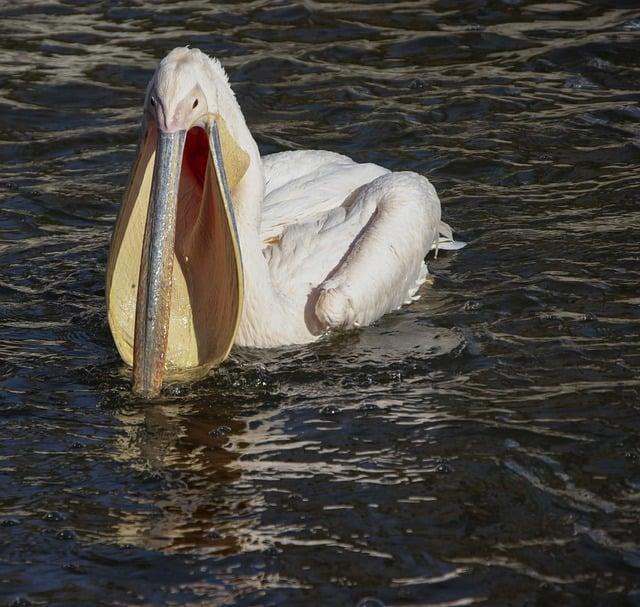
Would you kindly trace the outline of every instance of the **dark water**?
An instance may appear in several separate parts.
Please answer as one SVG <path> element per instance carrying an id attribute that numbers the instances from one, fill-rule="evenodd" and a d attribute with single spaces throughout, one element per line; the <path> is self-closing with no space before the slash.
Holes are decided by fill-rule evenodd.
<path id="1" fill-rule="evenodd" d="M 353 605 L 371 596 L 388 605 L 640 605 L 640 244 L 640 6 L 638 2 L 486 0 L 380 3 L 367 2 L 123 3 L 54 1 L 4 3 L 0 9 L 0 417 L 0 605 Z M 158 60 L 170 49 L 188 42 L 222 58 L 262 152 L 317 147 L 428 175 L 440 192 L 446 217 L 469 247 L 431 262 L 434 282 L 419 302 L 366 329 L 306 347 L 266 352 L 239 352 L 207 380 L 171 390 L 164 403 L 151 406 L 135 401 L 106 326 L 103 278 L 109 237 L 134 150 L 144 87 Z"/>

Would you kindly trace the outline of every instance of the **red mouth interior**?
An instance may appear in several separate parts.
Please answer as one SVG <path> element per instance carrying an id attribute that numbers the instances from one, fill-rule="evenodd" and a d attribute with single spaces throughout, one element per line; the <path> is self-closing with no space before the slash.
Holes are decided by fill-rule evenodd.
<path id="1" fill-rule="evenodd" d="M 192 326 L 192 330 L 186 340 L 191 340 L 191 335 L 195 336 L 199 364 L 219 362 L 226 356 L 234 338 L 241 302 L 240 271 L 217 174 L 213 166 L 208 134 L 203 128 L 195 127 L 188 130 L 183 154 L 177 200 L 176 228 L 174 248 L 176 260 L 181 272 L 188 302 L 184 298 L 184 291 L 179 299 L 172 299 L 175 314 L 181 313 L 186 315 L 180 321 L 183 326 Z"/>
<path id="2" fill-rule="evenodd" d="M 206 131 L 200 127 L 193 127 L 187 132 L 181 167 L 177 206 L 177 215 L 175 249 L 180 259 L 186 241 L 202 236 L 203 223 L 206 219 L 207 200 L 205 200 L 205 178 L 209 156 L 209 143 Z"/>
<path id="3" fill-rule="evenodd" d="M 187 168 L 193 175 L 201 189 L 204 181 L 209 152 L 209 144 L 207 135 L 204 129 L 200 127 L 193 127 L 188 131 L 186 139 L 182 165 L 183 173 Z"/>

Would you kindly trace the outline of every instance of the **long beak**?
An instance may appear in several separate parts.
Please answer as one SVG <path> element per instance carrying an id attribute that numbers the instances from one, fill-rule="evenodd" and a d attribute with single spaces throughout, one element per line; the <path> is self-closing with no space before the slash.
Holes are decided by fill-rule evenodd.
<path id="1" fill-rule="evenodd" d="M 178 190 L 180 181 L 180 171 L 186 135 L 185 130 L 171 133 L 159 132 L 151 192 L 144 235 L 136 309 L 133 370 L 133 392 L 148 399 L 159 395 L 164 379 L 171 301 Z"/>
<path id="2" fill-rule="evenodd" d="M 127 250 L 134 250 L 137 220 L 122 218 L 132 229 L 116 227 L 114 241 L 121 239 L 122 244 L 113 245 L 109 267 L 108 292 L 111 328 L 120 350 L 126 362 L 128 331 L 124 311 L 137 282 L 133 336 L 133 393 L 145 398 L 154 398 L 159 395 L 168 369 L 178 374 L 191 369 L 209 368 L 221 363 L 228 355 L 234 341 L 240 318 L 243 296 L 243 280 L 242 263 L 228 178 L 236 184 L 248 167 L 248 156 L 235 143 L 221 118 L 213 116 L 202 130 L 158 133 L 140 257 L 139 276 L 128 274 Z M 138 200 L 144 200 L 144 187 L 136 188 L 135 174 L 131 193 L 124 200 L 134 200 L 133 218 Z M 203 165 L 201 155 L 203 148 L 206 154 Z"/>

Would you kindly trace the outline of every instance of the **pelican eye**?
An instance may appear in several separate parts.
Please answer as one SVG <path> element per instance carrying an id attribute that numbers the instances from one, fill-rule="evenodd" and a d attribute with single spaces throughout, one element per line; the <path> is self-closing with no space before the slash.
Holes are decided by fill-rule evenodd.
<path id="1" fill-rule="evenodd" d="M 195 99 L 193 103 L 192 108 L 196 108 L 198 104 L 198 99 Z"/>

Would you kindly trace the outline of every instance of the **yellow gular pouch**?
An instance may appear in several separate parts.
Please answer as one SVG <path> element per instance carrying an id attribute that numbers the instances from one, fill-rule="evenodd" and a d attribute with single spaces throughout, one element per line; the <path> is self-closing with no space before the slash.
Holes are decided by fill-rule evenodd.
<path id="1" fill-rule="evenodd" d="M 230 192 L 239 184 L 249 167 L 250 156 L 238 145 L 221 116 L 211 114 L 198 121 L 204 127 L 196 126 L 189 129 L 181 163 L 172 168 L 180 178 L 176 199 L 176 216 L 173 261 L 169 292 L 160 295 L 170 299 L 167 342 L 164 365 L 171 378 L 191 369 L 207 369 L 220 363 L 227 357 L 235 338 L 242 308 L 243 290 L 242 264 Z M 116 346 L 124 362 L 133 365 L 137 297 L 144 236 L 150 199 L 154 191 L 156 148 L 160 134 L 153 123 L 146 130 L 141 140 L 113 233 L 107 268 L 106 293 L 109 323 Z M 206 155 L 205 164 L 193 162 L 204 146 Z"/>
<path id="2" fill-rule="evenodd" d="M 242 179 L 249 168 L 250 160 L 249 154 L 238 145 L 229 131 L 225 121 L 221 116 L 216 114 L 211 116 L 218 126 L 218 130 L 222 152 L 224 167 L 228 184 L 231 191 L 235 188 Z M 211 129 L 210 122 L 207 130 Z"/>

